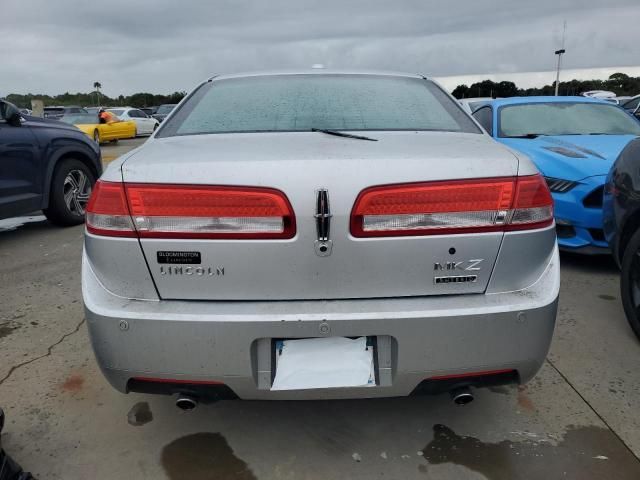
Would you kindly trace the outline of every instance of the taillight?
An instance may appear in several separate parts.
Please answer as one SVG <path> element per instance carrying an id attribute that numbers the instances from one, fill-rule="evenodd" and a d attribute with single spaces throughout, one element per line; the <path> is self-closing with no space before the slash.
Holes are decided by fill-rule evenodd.
<path id="1" fill-rule="evenodd" d="M 124 187 L 122 183 L 118 183 L 98 181 L 94 186 L 91 197 L 88 203 L 86 211 L 86 227 L 89 232 L 96 235 L 127 237 L 136 237 L 135 230 L 128 209 Z"/>
<path id="2" fill-rule="evenodd" d="M 542 176 L 538 175 L 522 177 L 517 178 L 515 198 L 509 220 L 505 230 L 520 230 L 546 227 L 552 224 L 553 220 L 553 201 L 548 187 Z"/>
<path id="3" fill-rule="evenodd" d="M 99 181 L 100 186 L 118 186 L 122 192 L 130 222 L 136 234 L 143 238 L 276 239 L 292 238 L 295 234 L 295 217 L 290 204 L 283 193 L 275 189 L 254 187 L 229 187 L 186 185 L 142 184 L 113 184 Z M 89 232 L 101 235 L 114 235 L 113 231 L 95 230 L 89 215 L 94 215 L 90 202 L 87 215 L 87 228 Z M 95 203 L 100 206 L 101 188 L 97 190 Z M 122 232 L 114 234 L 122 237 Z"/>
<path id="4" fill-rule="evenodd" d="M 523 177 L 508 177 L 481 179 L 431 182 L 373 187 L 362 191 L 356 200 L 351 217 L 351 232 L 354 237 L 398 236 L 485 232 L 539 228 L 553 224 L 552 198 L 546 184 L 540 175 Z"/>

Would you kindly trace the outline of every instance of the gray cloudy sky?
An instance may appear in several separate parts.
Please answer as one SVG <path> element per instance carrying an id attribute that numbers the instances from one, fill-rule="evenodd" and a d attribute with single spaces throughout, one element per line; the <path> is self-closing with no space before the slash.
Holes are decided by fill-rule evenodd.
<path id="1" fill-rule="evenodd" d="M 191 89 L 198 82 L 214 73 L 283 68 L 306 68 L 317 62 L 333 68 L 372 68 L 418 72 L 441 77 L 494 73 L 506 78 L 508 73 L 547 71 L 555 69 L 554 50 L 560 47 L 563 19 L 568 21 L 565 64 L 567 68 L 640 67 L 640 0 L 468 0 L 446 1 L 415 0 L 319 0 L 154 0 L 1 0 L 0 48 L 1 70 L 0 93 L 55 93 L 92 90 L 93 81 L 101 81 L 105 94 L 114 95 L 146 91 L 157 93 Z"/>

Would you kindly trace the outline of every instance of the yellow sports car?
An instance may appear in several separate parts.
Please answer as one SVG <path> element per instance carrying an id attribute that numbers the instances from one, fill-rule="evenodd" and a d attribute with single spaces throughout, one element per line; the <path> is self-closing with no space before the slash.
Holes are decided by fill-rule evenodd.
<path id="1" fill-rule="evenodd" d="M 104 123 L 100 123 L 99 114 L 87 113 L 64 114 L 59 120 L 74 125 L 98 143 L 103 143 L 120 139 L 134 138 L 137 134 L 136 129 L 136 124 L 132 121 L 122 121 L 115 115 L 111 114 L 111 121 Z"/>

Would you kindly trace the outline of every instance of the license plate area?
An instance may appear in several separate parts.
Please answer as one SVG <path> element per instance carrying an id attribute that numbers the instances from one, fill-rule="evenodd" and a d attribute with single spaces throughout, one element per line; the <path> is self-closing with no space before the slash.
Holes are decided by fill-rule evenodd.
<path id="1" fill-rule="evenodd" d="M 282 339 L 271 339 L 271 390 L 276 391 L 339 388 L 373 387 L 379 384 L 378 373 L 377 336 L 362 337 L 334 337 Z"/>

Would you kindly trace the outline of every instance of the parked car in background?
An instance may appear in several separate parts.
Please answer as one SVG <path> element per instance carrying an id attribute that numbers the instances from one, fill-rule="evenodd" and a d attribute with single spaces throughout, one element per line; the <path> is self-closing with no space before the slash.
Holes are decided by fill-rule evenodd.
<path id="1" fill-rule="evenodd" d="M 628 96 L 618 96 L 613 92 L 601 90 L 595 90 L 582 93 L 581 95 L 591 98 L 595 98 L 601 100 L 618 105 L 620 105 L 625 102 L 632 97 Z"/>
<path id="2" fill-rule="evenodd" d="M 626 101 L 619 105 L 629 113 L 633 115 L 640 120 L 640 94 Z"/>
<path id="3" fill-rule="evenodd" d="M 120 108 L 111 108 L 107 110 L 115 115 L 123 121 L 133 121 L 136 125 L 136 132 L 137 136 L 147 135 L 151 135 L 159 125 L 161 123 L 156 119 L 150 117 L 140 109 L 128 107 L 122 107 Z"/>
<path id="4" fill-rule="evenodd" d="M 176 393 L 180 408 L 192 408 L 200 398 L 293 399 L 385 397 L 450 390 L 457 404 L 472 400 L 471 387 L 528 382 L 543 364 L 553 334 L 559 289 L 559 263 L 550 192 L 528 157 L 512 152 L 490 139 L 439 85 L 419 75 L 319 71 L 220 76 L 203 83 L 136 153 L 113 161 L 97 185 L 88 210 L 82 278 L 86 318 L 97 360 L 110 383 L 121 392 Z"/>
<path id="5" fill-rule="evenodd" d="M 476 97 L 474 98 L 469 98 L 459 99 L 458 101 L 468 113 L 472 113 L 480 106 L 494 99 L 491 97 Z"/>
<path id="6" fill-rule="evenodd" d="M 102 173 L 100 148 L 77 129 L 57 120 L 43 119 L 21 115 L 16 107 L 0 99 L 0 218 L 7 218 L 26 214 L 40 209 L 52 223 L 63 226 L 79 224 L 84 221 L 85 209 L 95 181 Z"/>
<path id="7" fill-rule="evenodd" d="M 600 100 L 584 97 L 516 97 L 492 101 L 476 110 L 473 116 L 496 140 L 516 150 L 529 155 L 546 179 L 554 199 L 558 242 L 561 248 L 582 253 L 608 253 L 609 249 L 602 227 L 602 199 L 606 175 L 620 152 L 631 139 L 640 134 L 640 123 L 622 111 L 619 107 Z"/>
<path id="8" fill-rule="evenodd" d="M 88 113 L 83 107 L 73 106 L 49 106 L 44 108 L 44 117 L 52 119 L 60 119 L 63 115 L 67 114 Z"/>
<path id="9" fill-rule="evenodd" d="M 621 270 L 621 296 L 626 316 L 635 334 L 640 338 L 640 138 L 636 138 L 627 144 L 615 162 L 608 176 L 604 196 L 604 226 L 606 237 L 611 247 L 613 255 Z"/>
<path id="10" fill-rule="evenodd" d="M 592 91 L 587 91 L 582 93 L 581 95 L 590 98 L 594 98 L 607 101 L 616 98 L 616 94 L 614 92 L 603 90 L 594 90 Z"/>
<path id="11" fill-rule="evenodd" d="M 149 116 L 151 116 L 156 113 L 157 107 L 143 107 L 139 109 Z"/>
<path id="12" fill-rule="evenodd" d="M 618 105 L 622 105 L 623 104 L 632 98 L 631 96 L 617 96 L 608 100 L 611 100 L 613 104 L 614 103 Z"/>
<path id="13" fill-rule="evenodd" d="M 98 144 L 121 139 L 135 138 L 136 134 L 136 124 L 132 121 L 121 121 L 117 116 L 113 115 L 116 120 L 106 123 L 101 123 L 98 114 L 83 113 L 81 114 L 68 114 L 60 118 L 61 121 L 75 126 L 91 138 Z"/>
<path id="14" fill-rule="evenodd" d="M 160 106 L 159 106 L 157 110 L 152 116 L 154 118 L 161 122 L 168 116 L 175 107 L 178 104 L 164 104 Z"/>

